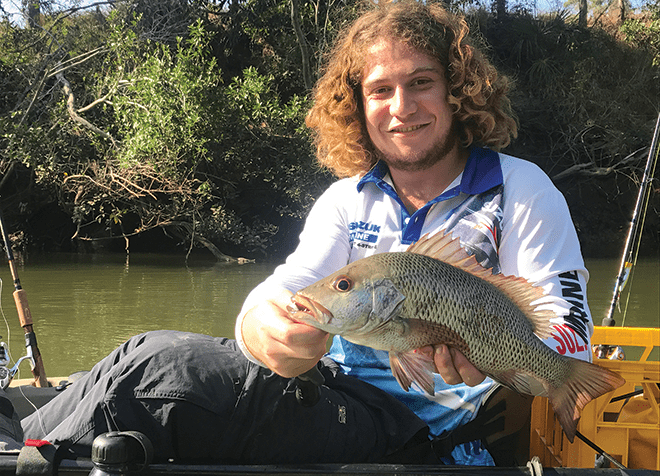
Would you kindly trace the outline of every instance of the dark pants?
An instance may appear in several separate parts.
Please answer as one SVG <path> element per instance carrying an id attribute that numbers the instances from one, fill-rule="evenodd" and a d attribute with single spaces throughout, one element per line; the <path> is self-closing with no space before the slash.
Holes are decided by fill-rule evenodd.
<path id="1" fill-rule="evenodd" d="M 156 331 L 133 337 L 100 362 L 84 377 L 39 410 L 22 421 L 25 438 L 45 439 L 55 444 L 70 446 L 80 455 L 89 455 L 93 439 L 102 432 L 132 430 L 144 433 L 154 445 L 157 460 L 199 461 L 204 460 L 232 463 L 272 463 L 377 462 L 400 450 L 408 442 L 425 434 L 426 425 L 403 404 L 379 389 L 341 373 L 331 362 L 323 361 L 319 366 L 325 378 L 319 403 L 311 407 L 301 406 L 295 398 L 296 379 L 286 379 L 247 361 L 233 340 L 171 331 Z"/>

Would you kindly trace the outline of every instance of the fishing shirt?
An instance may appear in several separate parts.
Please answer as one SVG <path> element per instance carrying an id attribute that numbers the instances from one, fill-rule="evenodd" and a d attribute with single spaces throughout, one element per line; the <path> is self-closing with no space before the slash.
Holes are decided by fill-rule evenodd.
<path id="1" fill-rule="evenodd" d="M 591 360 L 590 338 L 593 326 L 586 298 L 587 271 L 584 264 L 577 235 L 565 199 L 542 170 L 533 163 L 484 148 L 473 148 L 462 173 L 437 197 L 410 214 L 397 194 L 385 163 L 380 161 L 365 176 L 342 179 L 332 184 L 313 206 L 305 223 L 298 247 L 269 277 L 249 294 L 238 319 L 236 336 L 241 348 L 248 358 L 258 363 L 242 342 L 240 331 L 242 316 L 257 303 L 278 295 L 285 289 L 294 293 L 352 262 L 377 253 L 403 251 L 425 234 L 444 230 L 459 238 L 462 246 L 486 268 L 492 268 L 493 272 L 522 277 L 544 289 L 546 296 L 537 302 L 539 307 L 553 310 L 557 317 L 552 320 L 553 336 L 543 341 L 558 353 L 583 360 Z M 409 392 L 402 389 L 391 372 L 388 353 L 351 343 L 336 335 L 328 354 L 345 372 L 380 388 L 398 398 L 429 425 L 431 435 L 436 436 L 465 424 L 475 417 L 480 406 L 497 384 L 489 378 L 475 387 L 446 384 L 439 375 L 435 375 L 435 394 L 430 396 L 414 386 Z M 482 446 L 472 444 L 456 447 L 448 464 L 494 464 Z"/>

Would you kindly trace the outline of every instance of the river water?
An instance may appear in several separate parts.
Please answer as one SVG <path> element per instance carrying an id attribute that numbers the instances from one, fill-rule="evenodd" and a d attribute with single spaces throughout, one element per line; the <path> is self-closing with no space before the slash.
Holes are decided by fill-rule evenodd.
<path id="1" fill-rule="evenodd" d="M 66 376 L 75 371 L 88 369 L 130 336 L 149 330 L 172 329 L 233 337 L 234 320 L 247 293 L 273 271 L 274 264 L 228 265 L 205 260 L 186 264 L 182 256 L 146 254 L 115 255 L 81 254 L 51 254 L 40 256 L 30 256 L 18 266 L 18 275 L 27 295 L 47 376 Z M 622 309 L 627 305 L 626 319 L 617 311 L 614 316 L 618 325 L 642 327 L 658 327 L 660 317 L 660 267 L 658 259 L 639 259 L 622 299 Z M 591 276 L 588 295 L 594 321 L 598 326 L 608 312 L 619 260 L 587 260 Z M 0 334 L 9 347 L 14 361 L 25 354 L 23 331 L 20 327 L 12 294 L 14 290 L 9 267 L 5 265 L 0 271 L 2 282 L 0 307 L 5 323 L 0 319 Z M 31 378 L 28 362 L 23 362 L 18 378 Z"/>

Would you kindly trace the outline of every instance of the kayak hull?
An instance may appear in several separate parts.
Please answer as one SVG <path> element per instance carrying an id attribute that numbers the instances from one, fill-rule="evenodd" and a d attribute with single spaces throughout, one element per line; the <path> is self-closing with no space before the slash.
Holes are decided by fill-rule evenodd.
<path id="1" fill-rule="evenodd" d="M 621 374 L 627 382 L 624 386 L 591 402 L 584 408 L 578 430 L 591 441 L 629 469 L 624 473 L 628 476 L 646 476 L 657 475 L 660 468 L 660 422 L 660 362 L 648 360 L 655 348 L 660 347 L 660 328 L 612 328 L 596 327 L 592 340 L 593 344 L 633 346 L 641 348 L 639 360 L 624 361 L 595 359 L 595 363 Z M 421 475 L 432 474 L 513 476 L 517 475 L 618 476 L 622 475 L 621 469 L 595 468 L 596 452 L 577 438 L 572 444 L 566 439 L 547 399 L 538 397 L 533 402 L 530 436 L 530 461 L 526 467 L 472 467 L 387 464 L 262 465 L 182 464 L 149 464 L 149 474 L 186 475 L 220 474 L 225 475 L 321 475 L 325 474 L 354 475 Z M 31 386 L 34 381 L 27 379 L 13 381 L 6 391 L 20 417 L 23 418 L 64 391 L 69 381 L 78 378 L 80 374 L 73 374 L 71 379 L 48 379 L 51 387 L 39 388 Z M 62 460 L 58 467 L 58 474 L 89 474 L 94 466 L 90 459 Z M 18 453 L 0 453 L 0 475 L 33 474 L 20 468 Z M 40 451 L 35 448 L 24 448 L 25 451 Z M 639 395 L 625 397 L 635 391 Z"/>

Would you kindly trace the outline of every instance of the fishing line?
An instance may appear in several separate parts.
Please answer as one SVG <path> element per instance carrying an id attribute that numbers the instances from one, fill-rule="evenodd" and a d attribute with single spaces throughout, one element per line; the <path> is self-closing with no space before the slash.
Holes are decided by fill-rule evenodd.
<path id="1" fill-rule="evenodd" d="M 7 335 L 7 344 L 10 345 L 11 337 L 11 333 L 9 325 L 3 308 L 2 301 L 3 281 L 1 277 L 0 279 L 0 312 L 3 318 L 6 327 Z"/>
<path id="2" fill-rule="evenodd" d="M 35 412 L 34 412 L 37 416 L 39 423 L 40 426 L 44 435 L 47 435 L 48 433 L 45 427 L 41 414 L 41 409 L 34 404 L 24 392 L 23 386 L 18 386 L 18 388 L 21 394 L 26 401 L 34 408 Z"/>
<path id="3" fill-rule="evenodd" d="M 633 261 L 636 261 L 641 242 L 641 236 L 644 227 L 640 227 L 640 223 L 644 223 L 650 195 L 650 184 L 653 180 L 658 157 L 660 153 L 660 113 L 656 122 L 655 129 L 640 184 L 626 240 L 609 310 L 607 317 L 603 318 L 603 326 L 612 326 L 616 324 L 612 317 L 616 308 L 620 308 L 619 300 L 633 268 Z M 604 358 L 606 346 L 600 345 L 599 350 L 599 357 Z M 643 208 L 645 212 L 640 217 L 640 212 Z"/>

